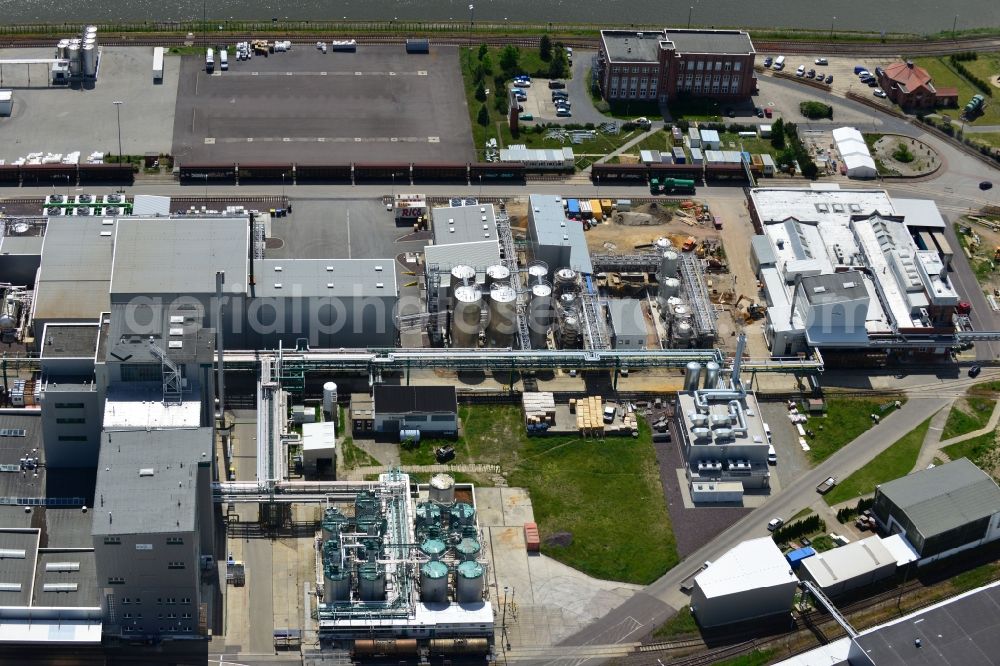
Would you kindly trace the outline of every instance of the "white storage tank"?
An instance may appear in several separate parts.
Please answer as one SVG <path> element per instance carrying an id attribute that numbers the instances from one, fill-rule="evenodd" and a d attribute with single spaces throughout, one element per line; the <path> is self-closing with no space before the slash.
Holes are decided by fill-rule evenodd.
<path id="1" fill-rule="evenodd" d="M 701 365 L 695 361 L 691 361 L 686 366 L 686 370 L 684 380 L 684 390 L 690 392 L 698 389 L 701 372 Z"/>
<path id="2" fill-rule="evenodd" d="M 547 341 L 547 332 L 552 322 L 552 287 L 544 282 L 531 286 L 531 299 L 529 305 L 529 331 L 532 347 L 536 349 L 545 349 Z"/>
<path id="3" fill-rule="evenodd" d="M 431 479 L 429 485 L 429 498 L 431 502 L 443 506 L 452 506 L 455 502 L 455 481 L 450 475 L 444 474 L 436 474 Z"/>
<path id="4" fill-rule="evenodd" d="M 694 329 L 689 320 L 683 320 L 676 323 L 673 327 L 673 336 L 675 340 L 682 341 L 690 341 L 694 336 Z"/>
<path id="5" fill-rule="evenodd" d="M 332 382 L 326 382 L 323 386 L 323 408 L 324 412 L 331 415 L 336 418 L 338 410 L 337 406 L 338 400 L 337 383 L 330 381 Z"/>
<path id="6" fill-rule="evenodd" d="M 454 307 L 451 325 L 452 347 L 471 348 L 477 347 L 481 317 L 482 292 L 476 286 L 459 286 L 454 293 Z"/>
<path id="7" fill-rule="evenodd" d="M 79 44 L 71 43 L 67 49 L 71 76 L 78 76 L 82 74 L 81 48 Z"/>
<path id="8" fill-rule="evenodd" d="M 535 261 L 528 265 L 528 286 L 541 283 L 547 280 L 548 274 L 548 267 L 545 262 Z"/>
<path id="9" fill-rule="evenodd" d="M 82 68 L 84 76 L 92 77 L 96 75 L 97 61 L 97 52 L 94 44 L 85 44 L 82 48 Z"/>
<path id="10" fill-rule="evenodd" d="M 447 565 L 438 560 L 425 562 L 420 569 L 420 600 L 425 603 L 446 602 L 448 590 L 448 575 L 449 571 Z"/>
<path id="11" fill-rule="evenodd" d="M 659 237 L 654 242 L 654 250 L 661 254 L 667 251 L 672 249 L 672 244 L 669 238 L 663 237 Z"/>
<path id="12" fill-rule="evenodd" d="M 514 334 L 517 329 L 517 317 L 516 306 L 517 296 L 515 290 L 508 285 L 497 284 L 491 289 L 489 305 L 490 314 L 487 329 L 487 336 L 490 346 L 503 348 L 512 346 Z"/>
<path id="13" fill-rule="evenodd" d="M 482 601 L 483 596 L 485 576 L 483 566 L 476 561 L 466 561 L 459 564 L 456 571 L 456 594 L 458 603 L 473 603 Z"/>
<path id="14" fill-rule="evenodd" d="M 56 52 L 56 59 L 66 59 L 68 56 L 68 49 L 70 42 L 68 39 L 62 39 L 57 43 Z"/>
<path id="15" fill-rule="evenodd" d="M 720 369 L 720 365 L 713 361 L 711 361 L 706 364 L 705 369 L 706 369 L 704 381 L 704 387 L 707 389 L 714 389 L 718 387 Z M 728 422 L 728 416 L 727 418 L 727 424 Z"/>
<path id="16" fill-rule="evenodd" d="M 476 278 L 476 272 L 473 267 L 466 265 L 455 265 L 451 271 L 451 282 L 452 292 L 456 291 L 459 286 L 464 285 L 469 285 L 474 283 Z"/>
<path id="17" fill-rule="evenodd" d="M 674 307 L 671 312 L 671 316 L 674 321 L 677 321 L 690 319 L 691 314 L 687 306 L 683 304 L 679 304 Z"/>
<path id="18" fill-rule="evenodd" d="M 486 271 L 485 283 L 487 289 L 491 288 L 494 284 L 508 282 L 511 276 L 510 271 L 506 266 L 500 265 L 494 265 L 487 268 Z"/>
<path id="19" fill-rule="evenodd" d="M 569 268 L 562 268 L 555 272 L 554 288 L 556 292 L 561 294 L 563 293 L 576 291 L 576 282 L 577 276 L 576 272 Z"/>
<path id="20" fill-rule="evenodd" d="M 668 249 L 661 254 L 661 260 L 660 273 L 663 278 L 671 278 L 676 276 L 678 269 L 679 257 L 678 253 L 670 249 Z"/>
<path id="21" fill-rule="evenodd" d="M 674 277 L 668 277 L 663 279 L 659 287 L 661 301 L 677 296 L 680 289 L 680 280 Z"/>

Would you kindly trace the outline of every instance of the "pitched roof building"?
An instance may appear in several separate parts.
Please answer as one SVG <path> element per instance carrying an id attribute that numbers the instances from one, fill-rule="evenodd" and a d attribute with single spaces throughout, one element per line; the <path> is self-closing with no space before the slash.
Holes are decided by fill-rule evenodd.
<path id="1" fill-rule="evenodd" d="M 909 61 L 892 63 L 883 69 L 879 68 L 876 72 L 879 84 L 891 100 L 905 108 L 932 108 L 936 106 L 949 106 L 957 104 L 957 89 L 937 89 L 934 85 L 931 76 L 927 70 Z"/>

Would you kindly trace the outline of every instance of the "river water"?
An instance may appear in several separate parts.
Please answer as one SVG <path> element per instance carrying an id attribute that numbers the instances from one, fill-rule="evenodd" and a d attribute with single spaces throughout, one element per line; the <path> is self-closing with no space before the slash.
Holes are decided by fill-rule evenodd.
<path id="1" fill-rule="evenodd" d="M 878 0 L 796 0 L 777 2 L 735 0 L 475 0 L 474 21 L 562 22 L 599 24 L 632 21 L 643 24 L 687 25 L 689 12 L 693 26 L 742 26 L 748 29 L 781 26 L 795 28 L 862 30 L 925 34 L 951 30 L 957 14 L 957 29 L 996 26 L 1000 35 L 1000 0 Z M 203 11 L 212 19 L 265 20 L 276 17 L 297 20 L 390 20 L 420 21 L 469 20 L 468 0 L 149 0 L 0 0 L 0 21 L 18 23 L 80 21 L 188 20 L 201 18 Z"/>

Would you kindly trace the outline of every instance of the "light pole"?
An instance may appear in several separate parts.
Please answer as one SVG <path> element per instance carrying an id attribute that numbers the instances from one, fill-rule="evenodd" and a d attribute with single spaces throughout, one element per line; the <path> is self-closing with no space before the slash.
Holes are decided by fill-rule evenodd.
<path id="1" fill-rule="evenodd" d="M 470 3 L 468 6 L 470 14 L 469 38 L 468 43 L 469 54 L 470 70 L 471 68 L 471 53 L 473 33 L 474 19 L 474 4 Z"/>
<path id="2" fill-rule="evenodd" d="M 835 24 L 836 16 L 832 16 L 829 38 L 832 40 L 833 36 L 834 24 Z"/>
<path id="3" fill-rule="evenodd" d="M 689 6 L 689 12 L 687 24 L 687 28 L 690 29 L 691 25 L 693 9 L 693 6 Z"/>
<path id="4" fill-rule="evenodd" d="M 118 163 L 120 164 L 122 160 L 122 144 L 121 133 L 120 112 L 120 108 L 124 101 L 116 100 L 112 102 L 116 108 L 117 127 L 118 133 L 118 146 L 119 150 L 118 157 Z"/>
<path id="5" fill-rule="evenodd" d="M 959 15 L 957 13 L 954 17 L 953 22 L 952 37 L 953 41 L 956 37 L 957 20 Z"/>

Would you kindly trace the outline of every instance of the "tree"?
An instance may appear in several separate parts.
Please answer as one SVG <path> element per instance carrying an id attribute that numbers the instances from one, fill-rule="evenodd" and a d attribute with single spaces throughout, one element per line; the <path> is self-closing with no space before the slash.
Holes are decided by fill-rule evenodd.
<path id="1" fill-rule="evenodd" d="M 487 53 L 484 57 L 481 58 L 480 66 L 482 69 L 485 75 L 491 75 L 493 72 L 493 64 L 491 56 Z"/>
<path id="2" fill-rule="evenodd" d="M 475 99 L 481 102 L 485 102 L 487 97 L 484 84 L 480 81 L 475 91 Z"/>
<path id="3" fill-rule="evenodd" d="M 501 51 L 499 63 L 502 70 L 508 73 L 512 72 L 518 67 L 520 54 L 518 47 L 512 45 L 508 45 Z"/>
<path id="4" fill-rule="evenodd" d="M 485 105 L 482 105 L 478 114 L 477 121 L 479 124 L 485 127 L 489 125 L 490 123 L 489 111 Z"/>
<path id="5" fill-rule="evenodd" d="M 542 61 L 549 61 L 552 56 L 552 46 L 550 38 L 547 34 L 543 34 L 539 42 L 539 56 Z"/>
<path id="6" fill-rule="evenodd" d="M 480 46 L 478 53 L 478 60 L 483 61 L 488 54 L 488 47 L 485 43 Z"/>
<path id="7" fill-rule="evenodd" d="M 778 118 L 772 125 L 772 129 L 770 141 L 773 147 L 779 150 L 783 149 L 785 146 L 785 141 L 784 124 L 782 119 Z"/>
<path id="8" fill-rule="evenodd" d="M 564 78 L 568 75 L 569 67 L 566 52 L 562 49 L 556 49 L 552 55 L 548 72 L 549 79 L 555 79 Z"/>

